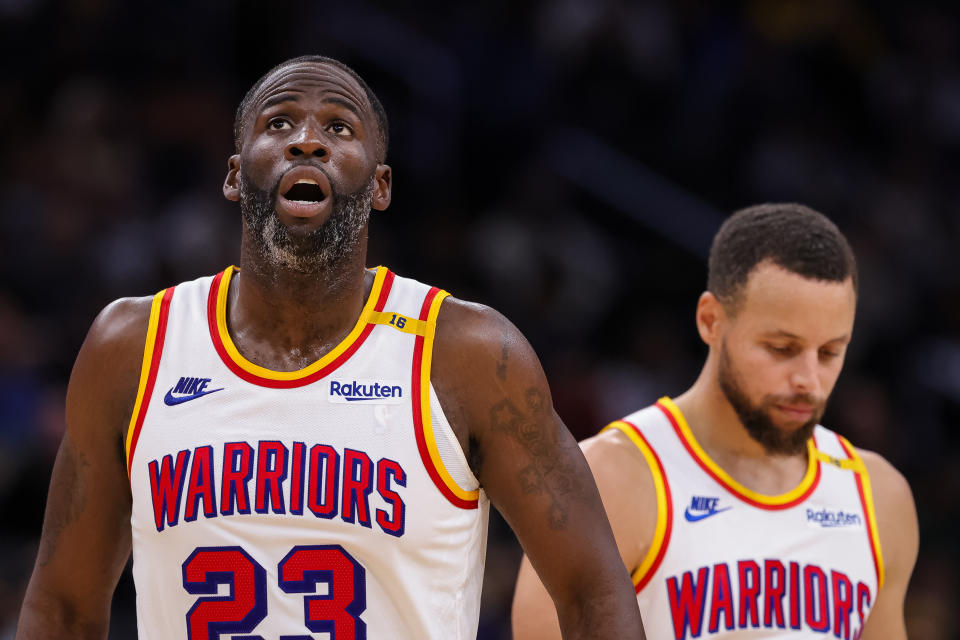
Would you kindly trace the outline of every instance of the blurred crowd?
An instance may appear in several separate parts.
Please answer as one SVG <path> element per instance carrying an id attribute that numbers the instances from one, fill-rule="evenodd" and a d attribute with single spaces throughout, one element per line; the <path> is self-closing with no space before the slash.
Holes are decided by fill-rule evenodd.
<path id="1" fill-rule="evenodd" d="M 35 556 L 50 469 L 64 426 L 64 393 L 73 359 L 98 309 L 118 296 L 148 295 L 168 285 L 217 271 L 239 258 L 239 212 L 221 196 L 234 109 L 248 86 L 272 65 L 295 54 L 320 53 L 342 59 L 360 72 L 383 100 L 390 118 L 394 195 L 391 209 L 372 218 L 369 260 L 501 310 L 526 334 L 544 362 L 559 413 L 578 439 L 662 395 L 678 395 L 693 381 L 705 353 L 692 324 L 710 240 L 725 215 L 742 206 L 770 200 L 803 201 L 832 217 L 851 240 L 862 272 L 855 342 L 824 421 L 862 447 L 880 451 L 908 477 L 917 501 L 921 530 L 920 556 L 906 607 L 912 640 L 960 639 L 954 608 L 960 600 L 960 434 L 960 215 L 960 9 L 951 3 L 825 0 L 726 3 L 655 0 L 458 1 L 430 7 L 382 2 L 270 2 L 238 1 L 129 3 L 118 0 L 0 0 L 0 367 L 0 640 L 12 637 L 19 603 Z M 480 640 L 509 639 L 508 611 L 520 550 L 508 527 L 493 517 Z M 134 637 L 133 586 L 127 573 L 116 595 L 111 638 Z"/>

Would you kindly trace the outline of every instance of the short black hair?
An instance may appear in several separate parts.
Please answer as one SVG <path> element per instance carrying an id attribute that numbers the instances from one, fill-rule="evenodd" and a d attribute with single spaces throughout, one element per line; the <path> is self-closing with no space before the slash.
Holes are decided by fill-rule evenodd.
<path id="1" fill-rule="evenodd" d="M 852 277 L 855 292 L 858 285 L 857 268 L 853 252 L 847 240 L 835 224 L 822 214 L 804 205 L 795 203 L 766 203 L 742 209 L 729 216 L 714 238 L 709 256 L 707 289 L 730 311 L 735 313 L 741 301 L 740 296 L 751 272 L 761 262 L 768 261 L 805 278 L 830 282 L 843 282 Z"/>
<path id="2" fill-rule="evenodd" d="M 248 91 L 240 103 L 235 115 L 234 128 L 234 137 L 236 152 L 239 153 L 244 130 L 244 124 L 247 112 L 254 98 L 267 79 L 280 70 L 297 64 L 306 63 L 328 64 L 348 73 L 362 88 L 373 110 L 378 125 L 378 160 L 383 162 L 386 156 L 389 138 L 389 129 L 387 116 L 382 104 L 374 92 L 358 73 L 344 63 L 329 57 L 318 55 L 306 55 L 287 60 L 273 67 L 257 80 Z"/>

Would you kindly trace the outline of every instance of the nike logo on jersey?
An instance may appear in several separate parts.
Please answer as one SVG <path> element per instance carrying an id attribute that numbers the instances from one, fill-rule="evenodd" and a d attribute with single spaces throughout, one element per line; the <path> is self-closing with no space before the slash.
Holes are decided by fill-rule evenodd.
<path id="1" fill-rule="evenodd" d="M 212 389 L 205 388 L 213 380 L 209 378 L 187 377 L 181 377 L 175 386 L 168 390 L 164 398 L 165 405 L 173 406 L 196 399 L 209 394 L 222 390 L 224 388 Z"/>
<path id="2" fill-rule="evenodd" d="M 717 507 L 719 497 L 693 496 L 691 503 L 685 510 L 684 515 L 685 519 L 690 522 L 696 522 L 731 509 L 731 506 L 719 509 Z"/>

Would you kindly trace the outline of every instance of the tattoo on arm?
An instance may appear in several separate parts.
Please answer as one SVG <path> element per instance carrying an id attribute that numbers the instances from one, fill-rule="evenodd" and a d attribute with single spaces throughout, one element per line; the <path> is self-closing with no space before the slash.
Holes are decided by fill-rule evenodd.
<path id="1" fill-rule="evenodd" d="M 496 365 L 496 374 L 499 380 L 506 381 L 507 364 L 509 348 L 506 334 L 502 337 L 501 352 L 501 359 Z"/>
<path id="2" fill-rule="evenodd" d="M 58 456 L 55 486 L 51 486 L 50 495 L 60 495 L 56 505 L 48 502 L 46 511 L 42 537 L 37 560 L 38 566 L 46 566 L 52 558 L 62 532 L 71 522 L 75 521 L 84 508 L 87 497 L 81 471 L 91 465 L 83 454 L 75 448 L 68 435 L 66 436 Z"/>
<path id="3" fill-rule="evenodd" d="M 517 479 L 524 493 L 530 495 L 546 493 L 550 501 L 548 516 L 550 529 L 565 529 L 567 522 L 567 510 L 560 498 L 578 490 L 571 478 L 573 471 L 556 453 L 559 444 L 557 430 L 553 429 L 554 421 L 550 413 L 552 408 L 543 393 L 533 386 L 525 391 L 525 407 L 519 407 L 507 397 L 496 404 L 489 410 L 493 431 L 508 435 L 518 441 L 529 455 L 530 463 L 519 472 Z"/>

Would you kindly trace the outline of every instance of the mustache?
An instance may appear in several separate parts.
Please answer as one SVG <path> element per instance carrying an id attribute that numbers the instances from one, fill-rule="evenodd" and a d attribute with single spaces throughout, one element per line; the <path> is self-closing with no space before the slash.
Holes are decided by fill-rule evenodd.
<path id="1" fill-rule="evenodd" d="M 820 407 L 824 403 L 823 399 L 808 393 L 799 393 L 791 395 L 777 395 L 769 396 L 767 400 L 768 404 L 801 405 L 805 405 L 814 408 Z"/>

